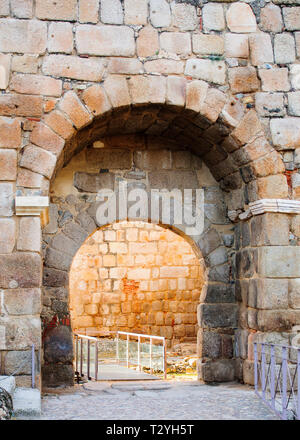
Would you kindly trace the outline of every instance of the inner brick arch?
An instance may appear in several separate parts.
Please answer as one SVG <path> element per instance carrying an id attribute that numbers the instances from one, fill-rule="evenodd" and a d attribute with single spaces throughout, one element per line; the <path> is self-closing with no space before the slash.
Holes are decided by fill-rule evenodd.
<path id="1" fill-rule="evenodd" d="M 278 153 L 268 144 L 255 110 L 248 110 L 230 96 L 202 81 L 176 77 L 150 76 L 137 76 L 127 79 L 111 76 L 102 85 L 94 85 L 77 94 L 73 91 L 67 92 L 57 105 L 55 110 L 48 114 L 33 130 L 30 137 L 31 144 L 25 147 L 21 158 L 17 185 L 23 194 L 27 194 L 26 179 L 31 174 L 39 183 L 42 195 L 48 195 L 50 181 L 54 181 L 57 174 L 78 152 L 95 141 L 119 134 L 140 134 L 152 140 L 171 139 L 181 143 L 182 149 L 189 150 L 203 159 L 220 186 L 227 193 L 229 211 L 231 197 L 239 199 L 239 212 L 243 211 L 244 205 L 261 197 L 276 198 L 286 197 L 288 193 L 282 160 Z M 235 303 L 234 284 L 235 269 L 229 261 L 223 241 L 216 229 L 209 226 L 197 242 L 208 266 L 208 281 L 206 293 L 206 303 L 199 308 L 198 319 L 202 324 L 198 339 L 202 358 L 207 362 L 199 363 L 199 376 L 205 380 L 232 380 L 234 376 L 234 365 L 232 359 L 232 329 L 237 326 L 237 307 Z M 56 263 L 64 270 L 51 267 L 56 272 L 54 285 L 46 269 L 43 276 L 47 287 L 57 290 L 53 293 L 57 298 L 57 309 L 62 315 L 69 310 L 64 310 L 65 287 L 67 283 L 69 263 L 65 265 L 58 259 Z M 81 233 L 71 221 L 62 233 L 74 242 L 82 241 Z M 63 363 L 58 366 L 61 372 L 62 383 L 71 382 L 71 371 L 65 370 Z M 212 354 L 211 347 L 216 339 L 221 340 L 221 351 Z M 56 386 L 58 381 L 55 369 L 50 369 L 43 376 L 54 377 Z M 225 263 L 227 269 L 221 271 L 213 261 Z M 223 329 L 230 328 L 229 336 Z"/>

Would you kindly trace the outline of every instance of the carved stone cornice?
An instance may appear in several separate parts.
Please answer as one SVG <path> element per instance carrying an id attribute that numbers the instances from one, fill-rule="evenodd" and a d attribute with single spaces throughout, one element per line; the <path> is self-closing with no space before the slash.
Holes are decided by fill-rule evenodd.
<path id="1" fill-rule="evenodd" d="M 283 213 L 290 214 L 300 214 L 300 201 L 285 199 L 261 199 L 254 202 L 248 204 L 252 215 L 257 215 L 269 212 Z"/>
<path id="2" fill-rule="evenodd" d="M 46 226 L 49 221 L 49 198 L 44 196 L 16 196 L 15 201 L 16 216 L 40 216 L 41 222 L 42 227 Z"/>

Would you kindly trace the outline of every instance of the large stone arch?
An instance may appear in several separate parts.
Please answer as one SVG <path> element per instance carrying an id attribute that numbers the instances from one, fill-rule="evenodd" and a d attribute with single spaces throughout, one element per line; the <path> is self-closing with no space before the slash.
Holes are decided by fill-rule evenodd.
<path id="1" fill-rule="evenodd" d="M 159 139 L 164 138 L 179 140 L 184 147 L 203 159 L 222 189 L 227 193 L 228 210 L 235 222 L 248 218 L 248 212 L 243 212 L 247 203 L 263 198 L 287 198 L 288 191 L 282 159 L 265 138 L 263 129 L 255 110 L 239 103 L 232 97 L 202 81 L 176 77 L 138 75 L 130 78 L 111 76 L 102 84 L 90 86 L 81 93 L 70 90 L 59 100 L 55 109 L 36 125 L 30 136 L 30 144 L 23 149 L 18 175 L 17 188 L 20 194 L 27 195 L 32 187 L 40 189 L 39 195 L 48 195 L 50 186 L 59 170 L 67 164 L 75 154 L 92 142 L 112 135 L 137 133 Z M 201 327 L 199 342 L 201 355 L 205 362 L 199 364 L 199 377 L 205 380 L 232 380 L 235 376 L 232 343 L 234 330 L 238 325 L 234 279 L 237 273 L 240 278 L 254 276 L 257 250 L 244 250 L 237 256 L 238 268 L 234 263 L 228 264 L 227 250 L 218 232 L 212 227 L 207 227 L 197 243 L 206 261 L 208 272 L 206 303 L 199 307 L 198 319 Z M 68 235 L 73 241 L 82 240 L 81 233 L 71 228 Z M 219 260 L 226 264 L 226 269 L 219 270 Z M 63 381 L 70 381 L 68 374 Z M 240 225 L 238 231 L 246 226 Z M 209 258 L 212 253 L 216 258 Z M 64 269 L 68 272 L 69 264 Z M 250 245 L 245 241 L 244 246 Z"/>

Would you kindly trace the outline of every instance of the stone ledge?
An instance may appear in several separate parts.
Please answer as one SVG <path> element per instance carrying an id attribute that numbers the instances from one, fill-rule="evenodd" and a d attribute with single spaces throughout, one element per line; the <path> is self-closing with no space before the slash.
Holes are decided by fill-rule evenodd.
<path id="1" fill-rule="evenodd" d="M 15 201 L 16 216 L 40 216 L 41 222 L 42 227 L 46 226 L 49 221 L 49 198 L 41 196 L 16 196 Z"/>
<path id="2" fill-rule="evenodd" d="M 248 204 L 250 209 L 250 210 L 253 215 L 257 215 L 269 212 L 283 213 L 290 214 L 300 214 L 300 201 L 291 200 L 285 199 L 262 199 Z"/>

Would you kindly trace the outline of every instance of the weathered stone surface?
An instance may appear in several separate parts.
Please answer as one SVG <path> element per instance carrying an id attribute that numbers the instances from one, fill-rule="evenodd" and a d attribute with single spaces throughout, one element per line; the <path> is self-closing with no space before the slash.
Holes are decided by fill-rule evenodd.
<path id="1" fill-rule="evenodd" d="M 131 104 L 131 102 L 127 83 L 124 77 L 118 76 L 110 77 L 104 81 L 104 88 L 114 108 L 115 107 L 121 107 L 126 106 Z"/>
<path id="2" fill-rule="evenodd" d="M 288 290 L 289 306 L 293 309 L 299 309 L 300 307 L 300 297 L 299 293 L 300 285 L 300 280 L 297 278 L 293 279 L 290 279 L 288 282 Z"/>
<path id="3" fill-rule="evenodd" d="M 201 294 L 201 301 L 202 301 L 206 303 L 233 303 L 235 298 L 234 289 L 235 288 L 231 285 L 221 284 L 215 284 L 209 283 L 207 287 L 207 290 L 205 294 Z"/>
<path id="4" fill-rule="evenodd" d="M 103 88 L 99 85 L 94 85 L 85 90 L 82 96 L 83 101 L 87 106 L 93 115 L 97 116 L 103 114 L 111 109 L 111 105 L 105 92 Z"/>
<path id="5" fill-rule="evenodd" d="M 191 77 L 218 84 L 224 84 L 225 82 L 226 69 L 224 61 L 214 61 L 206 59 L 189 59 L 186 64 L 185 75 L 191 76 Z"/>
<path id="6" fill-rule="evenodd" d="M 74 56 L 58 55 L 48 55 L 44 60 L 42 69 L 45 74 L 52 75 L 56 77 L 62 77 L 81 80 L 92 81 L 100 81 L 102 78 L 104 67 L 103 60 L 94 58 L 87 59 Z"/>
<path id="7" fill-rule="evenodd" d="M 125 20 L 125 24 L 132 25 L 143 25 L 147 24 L 148 8 L 148 0 L 125 0 L 124 5 Z"/>
<path id="8" fill-rule="evenodd" d="M 257 315 L 257 324 L 259 330 L 264 332 L 277 331 L 286 331 L 291 330 L 294 325 L 298 325 L 300 321 L 300 312 L 295 310 L 287 309 L 289 310 L 260 310 Z"/>
<path id="9" fill-rule="evenodd" d="M 30 137 L 30 141 L 34 144 L 47 150 L 58 156 L 63 149 L 64 145 L 64 140 L 53 131 L 46 125 L 42 123 L 38 123 L 35 127 L 32 132 Z"/>
<path id="10" fill-rule="evenodd" d="M 290 75 L 292 87 L 297 90 L 299 90 L 300 88 L 300 66 L 297 64 L 293 64 L 295 65 L 290 66 Z"/>
<path id="11" fill-rule="evenodd" d="M 228 10 L 226 14 L 227 25 L 232 32 L 240 33 L 244 33 L 255 32 L 257 27 L 255 15 L 253 13 L 251 8 L 248 4 L 239 2 L 231 5 Z"/>
<path id="12" fill-rule="evenodd" d="M 12 416 L 13 412 L 13 403 L 11 395 L 7 392 L 4 388 L 0 387 L 0 420 L 10 420 Z"/>
<path id="13" fill-rule="evenodd" d="M 160 46 L 162 50 L 170 54 L 187 55 L 191 54 L 191 38 L 188 33 L 176 32 L 162 32 L 160 35 Z"/>
<path id="14" fill-rule="evenodd" d="M 53 387 L 66 386 L 74 386 L 74 372 L 72 364 L 44 364 L 42 370 L 43 382 L 45 386 Z"/>
<path id="15" fill-rule="evenodd" d="M 84 192 L 88 192 L 97 193 L 101 189 L 109 188 L 110 189 L 114 189 L 114 174 L 110 173 L 92 174 L 81 172 L 76 172 L 74 178 L 74 185 L 79 191 Z"/>
<path id="16" fill-rule="evenodd" d="M 140 57 L 146 57 L 155 55 L 159 48 L 158 32 L 150 26 L 146 26 L 141 29 L 138 36 L 137 41 L 137 55 Z"/>
<path id="17" fill-rule="evenodd" d="M 9 316 L 9 317 L 3 315 L 0 319 L 0 328 L 5 326 L 5 345 L 2 349 L 9 350 L 31 350 L 33 344 L 37 347 L 39 347 L 41 343 L 41 322 L 39 317 L 35 316 Z"/>
<path id="18" fill-rule="evenodd" d="M 202 10 L 203 26 L 205 31 L 209 31 L 213 30 L 218 31 L 222 31 L 225 27 L 225 20 L 224 15 L 223 6 L 218 4 L 208 3 L 210 4 L 205 4 Z"/>
<path id="19" fill-rule="evenodd" d="M 292 246 L 286 246 L 282 247 L 278 246 L 267 246 L 259 249 L 260 260 L 259 273 L 263 276 L 274 278 L 295 278 L 299 277 L 300 272 L 299 267 L 300 255 L 300 251 L 298 247 Z"/>
<path id="20" fill-rule="evenodd" d="M 143 65 L 139 60 L 130 58 L 111 58 L 109 62 L 108 69 L 109 73 L 120 74 L 138 74 L 143 73 Z"/>
<path id="21" fill-rule="evenodd" d="M 272 137 L 273 142 L 276 147 L 281 150 L 287 149 L 291 149 L 296 148 L 300 146 L 300 120 L 297 118 L 285 118 L 281 119 L 271 119 L 270 126 Z"/>
<path id="22" fill-rule="evenodd" d="M 46 363 L 56 363 L 60 362 L 65 363 L 71 363 L 73 359 L 73 348 L 72 333 L 70 328 L 66 326 L 61 326 L 51 329 L 45 338 L 44 343 L 44 358 Z"/>
<path id="23" fill-rule="evenodd" d="M 273 49 L 271 41 L 270 35 L 266 33 L 257 33 L 249 36 L 250 53 L 251 57 L 251 62 L 254 66 L 258 66 L 267 63 L 273 63 L 274 60 L 273 55 Z"/>
<path id="24" fill-rule="evenodd" d="M 200 326 L 204 328 L 219 327 L 235 327 L 237 322 L 237 306 L 234 304 L 200 304 L 198 307 L 198 322 Z"/>
<path id="25" fill-rule="evenodd" d="M 20 219 L 19 228 L 19 232 L 17 244 L 17 249 L 23 251 L 40 252 L 41 244 L 41 226 L 39 217 L 24 217 Z"/>
<path id="26" fill-rule="evenodd" d="M 38 95 L 54 96 L 57 97 L 61 96 L 62 90 L 62 81 L 39 75 L 34 75 L 26 74 L 28 75 L 21 74 L 17 74 L 12 78 L 11 85 L 11 89 L 19 93 Z"/>
<path id="27" fill-rule="evenodd" d="M 36 288 L 31 289 L 12 289 L 4 292 L 4 306 L 9 315 L 39 315 L 41 311 L 41 290 Z"/>
<path id="28" fill-rule="evenodd" d="M 17 154 L 15 150 L 11 150 L 5 149 L 4 150 L 0 150 L 0 167 L 1 171 L 0 176 L 0 181 L 3 180 L 11 180 L 11 181 L 16 179 L 17 171 Z"/>
<path id="29" fill-rule="evenodd" d="M 2 219 L 4 218 L 0 219 L 0 253 L 3 254 L 11 253 L 13 251 L 15 243 L 16 233 L 15 221 L 12 219 Z"/>
<path id="30" fill-rule="evenodd" d="M 183 78 L 173 76 L 169 76 L 167 79 L 167 91 L 166 102 L 171 105 L 180 106 L 184 106 L 185 102 L 186 94 L 186 80 Z"/>
<path id="31" fill-rule="evenodd" d="M 173 171 L 169 171 L 153 171 L 149 172 L 149 181 L 151 188 L 156 189 L 164 189 L 162 188 L 172 189 L 176 188 L 181 189 L 187 188 L 194 189 L 198 187 L 197 176 L 195 172 L 191 171 L 179 170 Z"/>
<path id="32" fill-rule="evenodd" d="M 154 60 L 145 62 L 144 67 L 146 71 L 146 72 L 150 73 L 171 74 L 182 74 L 184 71 L 184 62 L 182 61 L 173 60 L 169 59 L 156 59 L 158 60 Z"/>
<path id="33" fill-rule="evenodd" d="M 54 20 L 61 20 L 72 21 L 76 20 L 76 10 L 77 4 L 76 0 L 61 0 L 57 1 L 49 0 L 36 0 L 36 14 L 37 18 L 43 19 Z"/>
<path id="34" fill-rule="evenodd" d="M 249 54 L 249 50 L 248 35 L 240 34 L 225 33 L 225 53 L 227 57 L 248 58 Z"/>
<path id="35" fill-rule="evenodd" d="M 161 27 L 168 27 L 171 23 L 171 14 L 170 7 L 167 1 L 165 0 L 150 0 L 150 19 L 152 26 L 160 28 Z"/>
<path id="36" fill-rule="evenodd" d="M 259 69 L 259 75 L 262 81 L 262 91 L 286 91 L 290 90 L 290 85 L 288 79 L 288 68 L 274 68 L 272 69 Z"/>
<path id="37" fill-rule="evenodd" d="M 56 159 L 55 155 L 41 148 L 37 147 L 33 145 L 29 145 L 29 146 L 25 148 L 24 153 L 19 164 L 23 167 L 27 168 L 32 171 L 43 175 L 49 178 L 51 177 L 56 163 Z"/>
<path id="38" fill-rule="evenodd" d="M 268 213 L 263 215 L 258 216 L 254 216 L 251 220 L 251 243 L 253 246 L 270 245 L 289 245 L 289 221 L 288 217 L 281 214 L 272 213 Z"/>
<path id="39" fill-rule="evenodd" d="M 25 95 L 11 94 L 0 95 L 0 110 L 1 114 L 5 116 L 9 116 L 13 115 L 18 116 L 41 117 L 43 110 L 43 102 L 42 97 L 38 96 Z"/>
<path id="40" fill-rule="evenodd" d="M 10 70 L 11 62 L 11 55 L 7 54 L 0 54 L 0 69 L 1 67 L 0 74 L 0 89 L 5 90 L 7 87 L 9 83 Z"/>
<path id="41" fill-rule="evenodd" d="M 240 67 L 230 68 L 228 71 L 229 81 L 232 93 L 250 93 L 255 91 L 259 89 L 260 84 L 256 73 L 256 69 L 250 66 L 248 67 Z"/>
<path id="42" fill-rule="evenodd" d="M 67 53 L 72 53 L 73 47 L 73 27 L 71 23 L 53 22 L 55 23 L 50 23 L 48 33 L 48 42 L 47 46 L 50 53 L 53 52 L 58 53 L 56 52 Z"/>
<path id="43" fill-rule="evenodd" d="M 0 51 L 5 53 L 9 52 L 39 54 L 45 53 L 47 40 L 47 24 L 36 20 L 30 20 L 0 19 Z"/>
<path id="44" fill-rule="evenodd" d="M 99 9 L 99 1 L 97 0 L 80 0 L 79 3 L 79 19 L 80 23 L 97 23 L 98 21 Z"/>
<path id="45" fill-rule="evenodd" d="M 288 93 L 288 111 L 289 115 L 296 116 L 300 116 L 300 92 L 290 92 L 292 93 Z"/>
<path id="46" fill-rule="evenodd" d="M 4 183 L 0 182 L 0 216 L 6 217 L 9 216 L 13 216 L 14 198 L 13 184 L 11 183 Z"/>
<path id="47" fill-rule="evenodd" d="M 23 253 L 18 252 L 10 255 L 0 255 L 1 268 L 2 268 L 0 276 L 0 288 L 33 287 L 39 287 L 41 280 L 41 259 L 39 255 L 32 253 L 23 252 Z"/>
<path id="48" fill-rule="evenodd" d="M 120 0 L 101 0 L 101 20 L 103 23 L 110 24 L 122 24 L 123 22 L 123 12 L 122 5 Z"/>
<path id="49" fill-rule="evenodd" d="M 92 166 L 97 169 L 130 169 L 132 165 L 132 153 L 128 150 L 116 149 L 108 150 L 91 148 L 87 150 L 86 156 L 88 164 Z"/>
<path id="50" fill-rule="evenodd" d="M 64 271 L 55 269 L 53 268 L 45 267 L 43 270 L 43 285 L 45 286 L 56 287 L 60 287 L 67 286 L 68 284 L 68 273 Z"/>
<path id="51" fill-rule="evenodd" d="M 76 34 L 76 46 L 79 54 L 85 54 L 101 56 L 133 56 L 135 53 L 135 47 L 134 32 L 131 28 L 124 26 L 115 27 L 115 26 L 96 27 L 92 25 L 82 25 L 77 27 Z"/>
<path id="52" fill-rule="evenodd" d="M 91 115 L 81 102 L 78 97 L 73 91 L 70 91 L 65 94 L 63 98 L 60 102 L 59 107 L 62 111 L 66 113 L 73 123 L 77 129 L 83 128 L 87 125 L 93 120 Z"/>
<path id="53" fill-rule="evenodd" d="M 296 57 L 295 50 L 295 41 L 293 37 L 293 36 L 288 33 L 283 33 L 281 34 L 276 34 L 274 40 L 274 48 L 275 62 L 278 64 L 283 64 L 290 63 L 294 62 Z"/>
<path id="54" fill-rule="evenodd" d="M 277 116 L 285 116 L 284 97 L 282 93 L 276 93 L 272 94 L 266 93 L 256 93 L 255 98 L 255 107 L 258 112 L 260 116 L 268 117 Z"/>
<path id="55" fill-rule="evenodd" d="M 193 52 L 196 54 L 208 55 L 211 54 L 220 55 L 224 53 L 224 41 L 222 37 L 216 35 L 194 34 L 192 38 Z M 232 54 L 227 56 L 233 56 Z"/>
<path id="56" fill-rule="evenodd" d="M 289 281 L 285 279 L 262 279 L 258 280 L 257 287 L 257 299 L 255 305 L 248 304 L 252 307 L 255 307 L 259 309 L 284 309 L 288 308 L 288 285 Z"/>
<path id="57" fill-rule="evenodd" d="M 288 7 L 290 8 L 283 7 L 282 10 L 284 23 L 286 30 L 292 31 L 299 30 L 300 30 L 300 8 L 298 7 Z"/>
<path id="58" fill-rule="evenodd" d="M 283 24 L 280 7 L 277 6 L 271 3 L 270 3 L 265 6 L 265 7 L 261 9 L 260 18 L 260 24 L 263 30 L 267 32 L 275 32 L 273 33 L 281 32 L 283 27 Z"/>
<path id="59" fill-rule="evenodd" d="M 198 373 L 199 377 L 206 382 L 217 382 L 232 381 L 234 378 L 234 361 L 227 359 L 218 359 L 220 360 L 211 361 L 203 363 L 199 362 L 197 368 L 198 366 Z"/>
<path id="60" fill-rule="evenodd" d="M 68 271 L 72 262 L 73 256 L 69 254 L 58 251 L 51 248 L 47 248 L 46 253 L 45 260 L 45 264 L 47 267 L 56 269 L 64 271 Z"/>
<path id="61" fill-rule="evenodd" d="M 37 73 L 38 67 L 38 56 L 36 55 L 32 55 L 26 54 L 24 55 L 15 55 L 13 56 L 11 65 L 12 71 L 23 73 Z"/>

